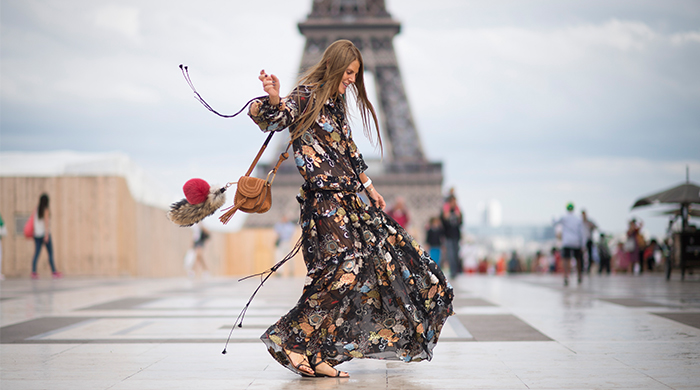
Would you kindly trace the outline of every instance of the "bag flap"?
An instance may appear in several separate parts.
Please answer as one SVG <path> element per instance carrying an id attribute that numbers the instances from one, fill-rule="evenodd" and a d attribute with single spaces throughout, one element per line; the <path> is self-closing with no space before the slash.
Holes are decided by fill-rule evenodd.
<path id="1" fill-rule="evenodd" d="M 264 192 L 267 181 L 263 179 L 252 177 L 246 176 L 242 176 L 239 180 L 237 184 L 237 193 L 247 198 L 257 198 Z"/>

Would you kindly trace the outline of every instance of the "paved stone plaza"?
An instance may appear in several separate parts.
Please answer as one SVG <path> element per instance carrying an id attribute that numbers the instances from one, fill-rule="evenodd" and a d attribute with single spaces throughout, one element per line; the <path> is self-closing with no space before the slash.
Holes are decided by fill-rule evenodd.
<path id="1" fill-rule="evenodd" d="M 304 280 L 277 277 L 269 280 L 253 302 L 242 328 L 236 328 L 226 355 L 220 354 L 233 322 L 257 284 L 257 280 L 214 279 L 193 281 L 185 279 L 112 279 L 8 280 L 1 282 L 0 389 L 108 389 L 113 390 L 144 389 L 572 389 L 700 389 L 700 277 L 692 275 L 681 283 L 677 274 L 669 283 L 659 274 L 639 276 L 590 276 L 582 285 L 563 288 L 560 277 L 547 275 L 499 276 L 461 276 L 454 281 L 456 315 L 449 319 L 431 362 L 406 363 L 356 359 L 339 367 L 351 374 L 349 379 L 299 378 L 272 360 L 257 337 L 295 303 Z"/>

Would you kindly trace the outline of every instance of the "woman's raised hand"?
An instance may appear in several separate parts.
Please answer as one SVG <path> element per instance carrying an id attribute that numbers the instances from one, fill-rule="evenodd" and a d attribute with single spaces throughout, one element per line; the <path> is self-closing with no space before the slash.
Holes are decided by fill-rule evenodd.
<path id="1" fill-rule="evenodd" d="M 269 95 L 270 99 L 270 104 L 275 105 L 279 104 L 280 98 L 280 82 L 276 75 L 269 75 L 265 73 L 264 69 L 261 70 L 259 78 L 263 84 L 263 88 L 265 92 Z"/>

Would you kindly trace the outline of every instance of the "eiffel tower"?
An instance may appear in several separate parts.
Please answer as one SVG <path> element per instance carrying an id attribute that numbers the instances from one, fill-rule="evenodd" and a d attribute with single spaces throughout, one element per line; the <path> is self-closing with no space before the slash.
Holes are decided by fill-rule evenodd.
<path id="1" fill-rule="evenodd" d="M 404 198 L 411 217 L 410 230 L 421 239 L 423 229 L 430 217 L 438 215 L 442 200 L 442 164 L 438 162 L 428 162 L 424 155 L 418 132 L 415 126 L 404 88 L 393 44 L 393 37 L 400 32 L 400 23 L 392 18 L 386 9 L 384 0 L 314 0 L 311 11 L 306 20 L 298 24 L 299 31 L 307 38 L 300 66 L 300 73 L 320 60 L 326 47 L 338 39 L 347 39 L 353 42 L 362 53 L 366 71 L 374 75 L 379 104 L 374 103 L 379 112 L 384 149 L 383 161 L 367 161 L 369 168 L 367 173 L 390 207 L 399 195 Z M 298 215 L 298 206 L 295 197 L 302 182 L 295 165 L 289 159 L 281 166 L 273 185 L 273 207 L 267 214 L 249 216 L 245 222 L 244 227 L 270 227 L 285 215 L 291 219 Z M 265 176 L 270 169 L 270 164 L 260 164 L 259 174 Z M 286 142 L 280 142 L 279 153 L 286 146 Z"/>

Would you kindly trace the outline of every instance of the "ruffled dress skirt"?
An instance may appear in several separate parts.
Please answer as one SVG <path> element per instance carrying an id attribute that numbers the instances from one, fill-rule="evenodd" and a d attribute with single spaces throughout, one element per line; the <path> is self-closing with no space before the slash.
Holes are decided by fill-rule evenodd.
<path id="1" fill-rule="evenodd" d="M 382 211 L 365 204 L 356 193 L 317 190 L 301 193 L 298 197 L 301 207 L 300 223 L 302 227 L 301 250 L 308 271 L 302 295 L 295 306 L 260 337 L 270 353 L 281 365 L 293 369 L 284 349 L 312 357 L 319 357 L 332 366 L 357 358 L 396 360 L 407 362 L 431 359 L 443 325 L 452 312 L 453 291 L 442 272 L 424 249 L 397 223 Z"/>

